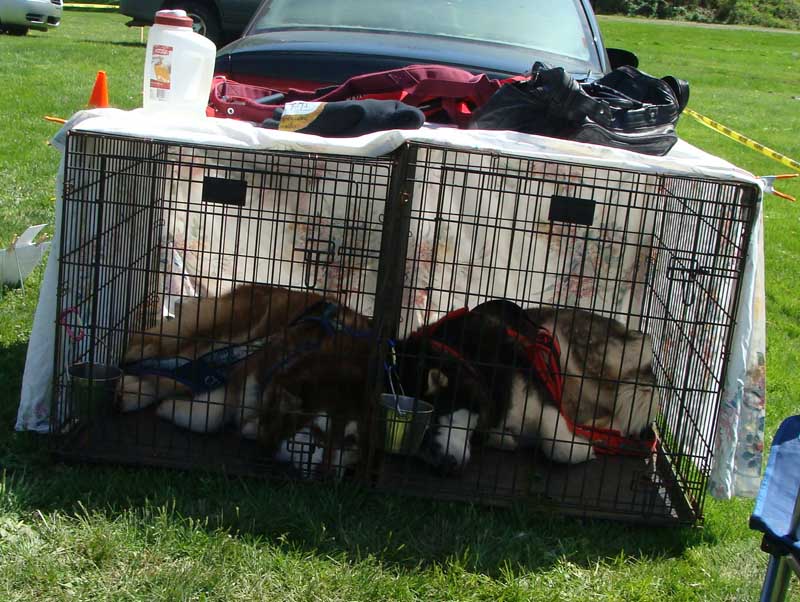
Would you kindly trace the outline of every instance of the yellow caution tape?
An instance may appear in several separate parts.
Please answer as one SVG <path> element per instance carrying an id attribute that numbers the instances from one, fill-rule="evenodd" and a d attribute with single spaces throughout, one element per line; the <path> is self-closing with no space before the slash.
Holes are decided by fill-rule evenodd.
<path id="1" fill-rule="evenodd" d="M 790 158 L 755 141 L 719 123 L 688 108 L 684 108 L 684 112 L 708 127 L 744 145 L 749 148 L 758 152 L 779 162 L 784 165 L 794 169 L 800 172 L 800 162 Z"/>

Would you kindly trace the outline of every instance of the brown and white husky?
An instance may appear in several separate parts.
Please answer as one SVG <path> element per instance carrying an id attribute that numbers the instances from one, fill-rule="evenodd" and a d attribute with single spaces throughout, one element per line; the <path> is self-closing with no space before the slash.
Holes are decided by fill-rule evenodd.
<path id="1" fill-rule="evenodd" d="M 570 423 L 618 431 L 622 436 L 636 438 L 648 426 L 658 409 L 658 395 L 652 365 L 652 347 L 649 335 L 625 328 L 621 323 L 583 310 L 530 309 L 526 311 L 507 301 L 497 300 L 458 314 L 398 344 L 401 380 L 407 392 L 434 404 L 435 414 L 424 445 L 425 459 L 445 472 L 460 471 L 470 460 L 474 435 L 482 437 L 485 445 L 510 450 L 532 442 L 551 460 L 563 463 L 579 463 L 596 457 L 592 442 L 572 430 Z M 553 372 L 559 372 L 560 404 L 543 376 L 532 367 L 525 341 L 536 341 L 544 327 L 560 345 L 560 353 L 553 354 Z"/>
<path id="2" fill-rule="evenodd" d="M 123 361 L 124 375 L 118 389 L 119 409 L 126 413 L 158 403 L 157 415 L 193 432 L 215 432 L 232 423 L 247 438 L 258 438 L 275 451 L 277 459 L 294 462 L 308 476 L 309 465 L 331 465 L 340 471 L 357 462 L 360 407 L 368 362 L 368 321 L 364 316 L 315 294 L 262 285 L 241 285 L 222 297 L 193 300 L 183 303 L 175 318 L 131 336 Z M 211 358 L 228 358 L 226 374 L 222 377 Z M 185 364 L 181 369 L 164 370 L 162 365 L 178 358 Z"/>

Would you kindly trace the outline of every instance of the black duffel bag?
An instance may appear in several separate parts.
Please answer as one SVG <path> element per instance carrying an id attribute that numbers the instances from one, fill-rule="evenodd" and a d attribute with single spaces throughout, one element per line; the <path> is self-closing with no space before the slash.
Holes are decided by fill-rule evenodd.
<path id="1" fill-rule="evenodd" d="M 469 124 L 470 129 L 510 130 L 602 145 L 653 155 L 665 155 L 677 141 L 675 126 L 681 112 L 688 102 L 689 88 L 687 82 L 670 77 L 657 79 L 629 66 L 620 67 L 595 82 L 580 84 L 561 68 L 550 69 L 539 63 L 535 63 L 529 80 L 505 84 L 472 117 Z"/>

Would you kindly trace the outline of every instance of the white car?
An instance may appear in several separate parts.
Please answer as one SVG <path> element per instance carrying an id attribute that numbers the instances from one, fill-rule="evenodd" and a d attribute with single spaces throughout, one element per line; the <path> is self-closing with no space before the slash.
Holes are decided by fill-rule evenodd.
<path id="1" fill-rule="evenodd" d="M 45 31 L 52 27 L 56 27 L 60 24 L 63 6 L 63 0 L 0 0 L 0 33 L 8 33 L 12 35 L 25 35 L 31 28 Z"/>

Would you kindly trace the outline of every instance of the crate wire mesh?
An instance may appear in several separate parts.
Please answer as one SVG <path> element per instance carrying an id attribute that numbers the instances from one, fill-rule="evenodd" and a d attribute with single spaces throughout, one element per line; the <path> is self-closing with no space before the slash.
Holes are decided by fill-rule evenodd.
<path id="1" fill-rule="evenodd" d="M 357 478 L 375 487 L 399 492 L 499 503 L 528 498 L 566 512 L 657 522 L 692 522 L 701 516 L 711 458 L 716 415 L 736 310 L 737 295 L 757 197 L 752 188 L 727 182 L 656 175 L 412 144 L 377 159 L 234 150 L 74 133 L 69 138 L 65 176 L 63 236 L 61 252 L 53 432 L 62 433 L 55 450 L 64 457 L 184 467 L 220 466 L 239 473 L 307 478 L 358 470 Z M 552 309 L 551 328 L 560 333 L 563 356 L 587 354 L 588 341 L 567 350 L 575 327 L 572 309 L 583 309 L 596 319 L 613 318 L 626 329 L 650 334 L 655 394 L 649 412 L 658 441 L 654 453 L 632 456 L 613 454 L 573 465 L 550 461 L 542 441 L 519 436 L 516 450 L 486 444 L 486 425 L 461 424 L 440 407 L 431 428 L 462 463 L 459 471 L 441 471 L 416 456 L 385 453 L 379 434 L 386 431 L 375 399 L 388 388 L 383 367 L 392 341 L 398 341 L 399 363 L 427 360 L 404 353 L 402 342 L 456 308 L 477 306 L 492 299 L 507 299 L 524 308 Z M 220 402 L 244 410 L 220 433 L 194 433 L 174 426 L 159 405 L 120 414 L 110 401 L 94 407 L 76 406 L 67 369 L 83 361 L 119 366 L 132 343 L 150 328 L 161 346 L 172 335 L 200 352 L 231 345 L 234 321 L 253 339 L 256 317 L 222 311 L 216 300 L 244 290 L 251 305 L 256 295 L 248 283 L 267 283 L 298 295 L 275 323 L 284 325 L 314 308 L 320 296 L 356 313 L 361 327 L 334 332 L 325 362 L 340 375 L 358 358 L 360 374 L 347 388 L 328 373 L 316 388 L 348 397 L 299 407 L 290 383 L 276 395 L 286 399 L 278 452 L 244 435 L 241 422 L 247 401 Z M 186 333 L 165 333 L 206 303 L 218 333 L 200 342 Z M 609 386 L 574 362 L 565 369 L 565 381 L 581 391 Z M 596 354 L 605 363 L 611 347 L 610 325 Z M 500 367 L 484 360 L 473 362 L 482 373 L 499 374 Z M 624 384 L 641 389 L 650 386 L 636 375 Z M 294 363 L 290 344 L 279 361 Z M 208 403 L 198 416 L 207 421 L 214 405 Z M 452 373 L 459 382 L 465 368 Z"/>
<path id="2" fill-rule="evenodd" d="M 495 297 L 523 304 L 586 309 L 651 334 L 661 410 L 655 422 L 662 443 L 653 466 L 643 467 L 641 461 L 609 456 L 568 468 L 545 464 L 531 471 L 530 454 L 516 457 L 525 465 L 519 469 L 490 449 L 483 460 L 473 454 L 467 474 L 445 484 L 417 471 L 399 470 L 386 479 L 404 489 L 419 481 L 441 493 L 448 489 L 457 497 L 468 475 L 475 495 L 490 497 L 502 490 L 511 495 L 518 490 L 535 491 L 564 509 L 582 512 L 588 507 L 601 514 L 700 515 L 712 452 L 714 424 L 735 311 L 739 276 L 748 242 L 754 197 L 750 190 L 715 182 L 635 173 L 422 147 L 411 169 L 415 203 L 411 209 L 411 230 L 402 321 L 415 323 L 407 331 L 436 319 L 451 307 L 474 306 Z M 652 495 L 654 491 L 668 488 L 673 493 Z"/>
<path id="3" fill-rule="evenodd" d="M 121 139 L 77 135 L 70 138 L 67 159 L 59 304 L 61 323 L 56 363 L 57 379 L 54 432 L 85 422 L 68 398 L 66 368 L 80 362 L 120 365 L 128 348 L 154 328 L 160 347 L 176 344 L 192 355 L 222 347 L 231 342 L 222 322 L 231 322 L 231 315 L 212 305 L 211 322 L 219 322 L 215 340 L 197 340 L 169 331 L 169 325 L 191 321 L 197 298 L 213 299 L 230 293 L 236 284 L 261 281 L 321 294 L 366 315 L 370 312 L 378 265 L 378 252 L 371 250 L 381 233 L 382 203 L 375 200 L 387 197 L 390 160 L 343 161 L 284 154 L 257 154 L 173 146 Z M 223 458 L 230 469 L 263 474 L 263 465 L 273 466 L 257 445 L 237 437 L 194 437 L 156 420 L 152 405 L 138 412 L 113 416 L 119 420 L 89 421 L 90 429 L 74 429 L 77 449 L 91 449 L 88 455 L 124 462 L 151 462 L 189 468 Z M 159 397 L 172 395 L 159 381 L 160 392 L 139 386 L 142 407 Z M 312 455 L 310 442 L 296 441 L 291 446 L 301 458 Z M 241 304 L 253 302 L 242 294 Z M 302 304 L 313 305 L 311 296 Z"/>

